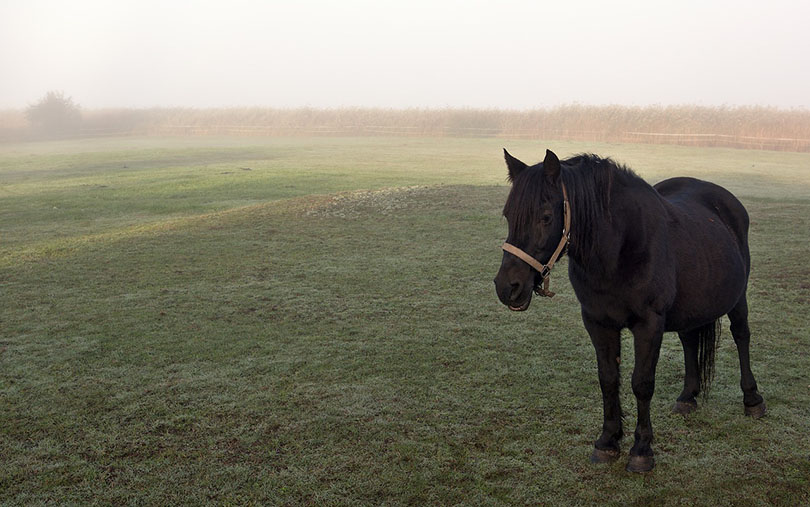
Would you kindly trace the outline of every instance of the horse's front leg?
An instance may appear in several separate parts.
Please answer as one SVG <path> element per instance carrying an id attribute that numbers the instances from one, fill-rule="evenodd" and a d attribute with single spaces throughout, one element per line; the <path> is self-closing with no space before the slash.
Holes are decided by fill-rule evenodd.
<path id="1" fill-rule="evenodd" d="M 583 310 L 582 316 L 584 324 L 590 336 L 596 352 L 599 378 L 603 401 L 603 422 L 602 433 L 595 443 L 595 448 L 590 459 L 592 463 L 605 463 L 615 461 L 620 455 L 620 441 L 623 435 L 622 424 L 622 415 L 619 396 L 619 383 L 620 348 L 621 344 L 620 335 L 620 329 L 605 326 L 586 315 Z"/>
<path id="2" fill-rule="evenodd" d="M 654 392 L 656 367 L 659 356 L 664 327 L 664 320 L 662 316 L 650 311 L 648 315 L 638 321 L 630 328 L 634 338 L 635 365 L 632 377 L 632 388 L 637 400 L 637 407 L 638 413 L 634 444 L 630 451 L 630 458 L 626 470 L 633 472 L 644 472 L 652 470 L 654 466 L 653 450 L 651 446 L 653 439 L 653 431 L 650 418 L 650 403 Z"/>

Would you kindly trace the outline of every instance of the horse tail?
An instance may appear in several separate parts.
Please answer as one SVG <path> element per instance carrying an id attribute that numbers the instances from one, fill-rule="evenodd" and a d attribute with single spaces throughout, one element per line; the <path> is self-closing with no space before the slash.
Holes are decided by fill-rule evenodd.
<path id="1" fill-rule="evenodd" d="M 708 396 L 712 381 L 714 377 L 715 361 L 715 354 L 721 333 L 721 320 L 719 319 L 714 322 L 708 324 L 702 327 L 697 330 L 698 338 L 698 366 L 700 390 L 704 399 Z"/>

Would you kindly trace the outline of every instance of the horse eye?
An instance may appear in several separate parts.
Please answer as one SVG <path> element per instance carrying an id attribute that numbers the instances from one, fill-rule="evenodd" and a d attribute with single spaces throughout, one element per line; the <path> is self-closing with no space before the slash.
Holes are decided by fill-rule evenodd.
<path id="1" fill-rule="evenodd" d="M 543 216 L 542 223 L 545 225 L 549 225 L 552 221 L 552 215 L 548 214 Z"/>

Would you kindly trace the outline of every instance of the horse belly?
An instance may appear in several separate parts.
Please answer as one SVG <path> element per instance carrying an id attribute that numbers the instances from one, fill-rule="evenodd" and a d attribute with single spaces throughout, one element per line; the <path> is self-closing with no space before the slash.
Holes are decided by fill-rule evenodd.
<path id="1" fill-rule="evenodd" d="M 695 234 L 693 230 L 679 242 L 681 247 L 677 253 L 677 289 L 674 301 L 666 315 L 666 331 L 688 330 L 714 321 L 734 308 L 746 289 L 748 275 L 745 261 L 736 241 L 727 228 L 720 224 L 716 226 L 705 228 L 701 234 Z"/>

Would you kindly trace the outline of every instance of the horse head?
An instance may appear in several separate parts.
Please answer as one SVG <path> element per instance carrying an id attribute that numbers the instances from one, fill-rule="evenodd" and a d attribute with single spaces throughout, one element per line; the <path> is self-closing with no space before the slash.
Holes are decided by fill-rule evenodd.
<path id="1" fill-rule="evenodd" d="M 552 296 L 546 287 L 541 290 L 540 285 L 547 279 L 551 268 L 567 244 L 570 222 L 566 192 L 561 180 L 561 164 L 556 155 L 548 149 L 543 163 L 529 166 L 503 150 L 512 187 L 502 212 L 508 223 L 508 236 L 505 244 L 501 266 L 494 280 L 500 301 L 514 311 L 523 311 L 527 309 L 531 301 L 533 291 L 543 295 Z"/>

